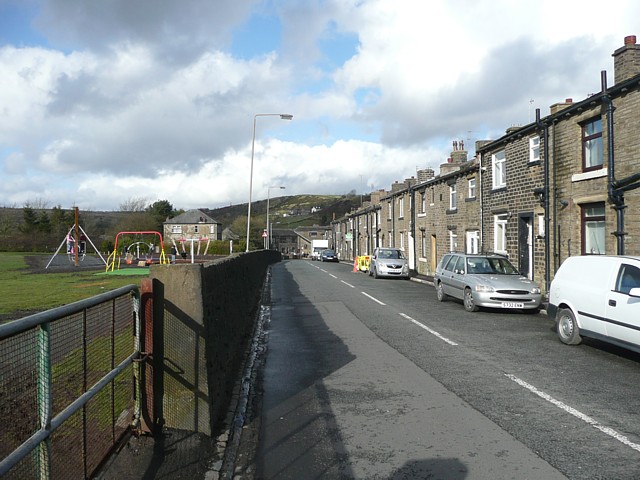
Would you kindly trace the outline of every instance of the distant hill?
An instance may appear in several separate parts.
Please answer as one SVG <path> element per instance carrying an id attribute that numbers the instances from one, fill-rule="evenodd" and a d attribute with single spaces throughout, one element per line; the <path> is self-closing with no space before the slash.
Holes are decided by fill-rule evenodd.
<path id="1" fill-rule="evenodd" d="M 274 223 L 279 222 L 279 228 L 294 228 L 298 226 L 329 225 L 332 220 L 342 217 L 353 209 L 359 207 L 361 203 L 360 197 L 355 195 L 295 195 L 270 198 L 269 203 L 269 211 L 270 217 Z M 231 225 L 239 218 L 246 218 L 248 205 L 244 203 L 215 209 L 200 208 L 207 214 L 222 224 L 225 228 Z M 251 218 L 266 218 L 267 200 L 252 202 Z"/>

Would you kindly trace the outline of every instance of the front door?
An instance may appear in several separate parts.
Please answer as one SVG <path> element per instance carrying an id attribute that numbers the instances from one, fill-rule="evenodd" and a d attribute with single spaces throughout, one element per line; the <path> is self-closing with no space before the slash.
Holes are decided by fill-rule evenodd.
<path id="1" fill-rule="evenodd" d="M 519 215 L 518 228 L 518 265 L 520 273 L 530 279 L 533 279 L 533 213 L 523 213 Z"/>

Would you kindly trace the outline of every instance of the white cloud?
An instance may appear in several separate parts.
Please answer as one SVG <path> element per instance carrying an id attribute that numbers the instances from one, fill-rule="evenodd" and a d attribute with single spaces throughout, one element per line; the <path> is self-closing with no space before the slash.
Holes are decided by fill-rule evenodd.
<path id="1" fill-rule="evenodd" d="M 434 167 L 446 160 L 453 139 L 463 139 L 471 151 L 475 139 L 495 138 L 512 125 L 530 122 L 533 107 L 546 115 L 551 104 L 569 97 L 579 100 L 600 89 L 600 69 L 612 70 L 611 53 L 622 44 L 623 36 L 635 33 L 640 5 L 629 0 L 613 0 L 605 10 L 594 0 L 575 1 L 441 0 L 418 2 L 407 0 L 288 0 L 274 4 L 257 0 L 160 2 L 153 0 L 73 3 L 66 0 L 46 0 L 35 23 L 50 43 L 42 47 L 0 46 L 0 160 L 5 180 L 0 187 L 0 204 L 21 203 L 37 196 L 61 205 L 113 209 L 129 197 L 170 200 L 176 207 L 187 208 L 247 202 L 252 118 L 257 112 L 294 113 L 294 122 L 260 118 L 256 135 L 254 199 L 265 198 L 267 185 L 286 184 L 286 193 L 345 193 L 355 189 L 384 188 L 415 173 L 416 168 Z M 245 60 L 231 50 L 234 32 L 239 32 L 253 11 L 279 17 L 282 27 L 281 47 Z M 328 51 L 341 45 L 339 41 L 324 43 L 330 35 L 346 37 L 344 52 Z M 332 62 L 337 58 L 347 59 L 335 68 Z"/>

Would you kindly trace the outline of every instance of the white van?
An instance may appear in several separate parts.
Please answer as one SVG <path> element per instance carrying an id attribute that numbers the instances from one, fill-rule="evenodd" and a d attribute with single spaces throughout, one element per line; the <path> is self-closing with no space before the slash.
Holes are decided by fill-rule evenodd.
<path id="1" fill-rule="evenodd" d="M 565 344 L 574 345 L 581 343 L 581 336 L 593 337 L 640 353 L 640 257 L 626 256 L 589 255 L 568 257 L 561 265 L 550 285 L 548 313 L 549 317 L 555 320 L 559 339 Z"/>

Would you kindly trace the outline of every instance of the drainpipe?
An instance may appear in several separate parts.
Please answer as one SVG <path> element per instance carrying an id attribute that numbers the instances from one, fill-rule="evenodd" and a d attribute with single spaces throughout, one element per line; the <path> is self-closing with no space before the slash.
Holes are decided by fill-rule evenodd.
<path id="1" fill-rule="evenodd" d="M 484 200 L 483 177 L 483 163 L 482 161 L 484 154 L 475 152 L 478 156 L 479 170 L 478 168 L 479 176 L 479 184 L 480 205 L 479 209 L 480 211 L 480 215 L 479 252 L 481 253 L 485 251 L 484 246 Z"/>
<path id="2" fill-rule="evenodd" d="M 416 230 L 415 226 L 416 220 L 416 212 L 415 193 L 415 189 L 411 188 L 409 190 L 411 208 L 410 209 L 410 233 L 413 245 L 413 262 L 414 272 L 418 270 L 417 266 L 418 264 L 417 251 Z"/>
<path id="3" fill-rule="evenodd" d="M 607 127 L 608 139 L 607 138 L 608 155 L 608 198 L 613 203 L 613 207 L 616 212 L 616 217 L 617 229 L 613 233 L 616 238 L 617 244 L 617 255 L 624 255 L 625 251 L 624 244 L 624 210 L 626 206 L 624 203 L 624 192 L 616 188 L 614 152 L 614 122 L 613 113 L 615 108 L 611 99 L 607 92 L 607 82 L 606 71 L 602 70 L 601 75 L 602 100 L 606 105 Z"/>
<path id="4" fill-rule="evenodd" d="M 552 153 L 554 160 L 552 173 L 553 179 L 553 193 L 551 201 L 552 201 L 553 213 L 553 229 L 554 227 L 553 236 L 554 241 L 553 244 L 553 248 L 554 268 L 553 266 L 554 275 L 558 268 L 561 248 L 560 233 L 560 226 L 557 222 L 557 173 L 556 150 L 556 123 L 554 119 L 552 123 L 553 153 Z"/>
<path id="5" fill-rule="evenodd" d="M 544 165 L 543 169 L 544 175 L 544 184 L 543 199 L 545 234 L 544 240 L 545 260 L 545 292 L 548 294 L 550 287 L 551 277 L 550 266 L 550 257 L 549 228 L 550 224 L 549 213 L 549 185 L 550 181 L 549 176 L 549 168 L 548 127 L 547 123 L 542 123 L 540 119 L 540 109 L 536 107 L 536 123 L 539 129 L 542 129 L 543 133 L 543 147 Z"/>

